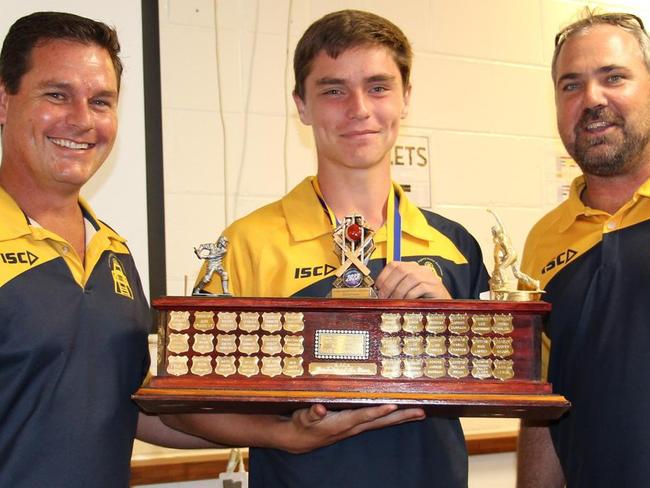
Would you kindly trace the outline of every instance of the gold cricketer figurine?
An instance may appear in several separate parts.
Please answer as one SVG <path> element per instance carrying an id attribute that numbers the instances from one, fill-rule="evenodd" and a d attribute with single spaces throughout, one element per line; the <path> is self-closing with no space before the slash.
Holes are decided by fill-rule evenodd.
<path id="1" fill-rule="evenodd" d="M 490 209 L 486 209 L 496 218 L 496 224 L 491 227 L 494 247 L 494 268 L 489 282 L 491 299 L 496 300 L 528 301 L 539 300 L 543 292 L 540 288 L 540 282 L 520 271 L 517 263 L 518 259 L 516 252 L 502 222 L 496 213 Z"/>

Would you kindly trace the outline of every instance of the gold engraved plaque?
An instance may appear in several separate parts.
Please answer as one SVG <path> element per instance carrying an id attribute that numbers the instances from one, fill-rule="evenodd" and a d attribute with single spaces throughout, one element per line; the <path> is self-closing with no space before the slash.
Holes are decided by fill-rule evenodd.
<path id="1" fill-rule="evenodd" d="M 492 377 L 492 361 L 489 359 L 472 359 L 472 376 L 478 379 L 484 379 Z"/>
<path id="2" fill-rule="evenodd" d="M 187 330 L 190 326 L 189 321 L 190 311 L 170 311 L 169 314 L 168 327 L 173 330 L 180 331 Z"/>
<path id="3" fill-rule="evenodd" d="M 259 330 L 260 326 L 259 319 L 259 312 L 242 312 L 240 315 L 239 329 L 250 333 Z"/>
<path id="4" fill-rule="evenodd" d="M 469 360 L 466 358 L 449 358 L 449 364 L 448 373 L 450 377 L 457 378 L 463 378 L 469 376 L 469 371 L 468 366 Z"/>
<path id="5" fill-rule="evenodd" d="M 290 336 L 288 335 L 284 337 L 284 341 L 283 352 L 288 355 L 293 356 L 297 356 L 303 354 L 304 350 L 303 341 L 304 343 L 304 338 L 301 336 Z"/>
<path id="6" fill-rule="evenodd" d="M 233 331 L 237 329 L 236 316 L 237 316 L 236 312 L 218 312 L 217 317 L 218 317 L 217 324 L 217 329 L 224 332 L 229 332 Z"/>
<path id="7" fill-rule="evenodd" d="M 262 342 L 261 351 L 265 354 L 271 356 L 278 354 L 282 351 L 281 340 L 281 335 L 263 335 L 262 338 Z"/>
<path id="8" fill-rule="evenodd" d="M 192 363 L 191 370 L 192 374 L 200 376 L 204 376 L 208 374 L 212 373 L 211 356 L 194 356 L 192 359 Z"/>
<path id="9" fill-rule="evenodd" d="M 514 377 L 513 362 L 512 360 L 499 359 L 495 359 L 493 362 L 494 366 L 493 371 L 494 377 L 499 379 L 503 381 L 510 379 Z"/>
<path id="10" fill-rule="evenodd" d="M 424 327 L 422 320 L 422 313 L 405 313 L 403 316 L 403 325 L 402 327 L 404 331 L 412 334 L 416 334 L 423 331 Z"/>
<path id="11" fill-rule="evenodd" d="M 369 332 L 356 330 L 333 330 L 324 329 L 316 331 L 315 342 L 315 357 L 319 359 L 341 359 L 345 360 L 350 359 L 367 360 L 369 355 Z"/>
<path id="12" fill-rule="evenodd" d="M 428 377 L 433 379 L 437 379 L 446 376 L 446 363 L 444 358 L 425 358 L 425 365 L 424 374 Z"/>
<path id="13" fill-rule="evenodd" d="M 449 314 L 449 323 L 448 330 L 453 334 L 463 334 L 469 332 L 469 323 L 467 314 Z"/>
<path id="14" fill-rule="evenodd" d="M 258 358 L 254 356 L 243 356 L 238 359 L 239 363 L 238 372 L 242 375 L 248 377 L 254 376 L 259 374 Z"/>
<path id="15" fill-rule="evenodd" d="M 284 366 L 282 372 L 285 376 L 295 377 L 303 375 L 304 371 L 302 364 L 304 360 L 300 357 L 285 357 L 283 360 Z"/>
<path id="16" fill-rule="evenodd" d="M 410 356 L 419 356 L 424 353 L 423 338 L 420 336 L 405 336 L 403 340 L 403 351 L 405 355 Z"/>
<path id="17" fill-rule="evenodd" d="M 195 351 L 201 354 L 206 354 L 212 352 L 214 349 L 213 339 L 214 339 L 213 335 L 209 334 L 194 334 L 194 342 L 192 348 Z"/>
<path id="18" fill-rule="evenodd" d="M 455 337 L 449 337 L 449 346 L 448 350 L 451 355 L 458 356 L 464 356 L 469 353 L 468 336 L 457 336 Z"/>
<path id="19" fill-rule="evenodd" d="M 194 311 L 194 323 L 193 325 L 196 330 L 203 331 L 207 331 L 212 329 L 215 327 L 214 318 L 214 312 L 210 311 Z"/>
<path id="20" fill-rule="evenodd" d="M 261 370 L 262 374 L 272 377 L 279 375 L 282 373 L 281 357 L 277 356 L 271 357 L 262 357 L 262 366 Z"/>
<path id="21" fill-rule="evenodd" d="M 391 358 L 389 359 L 382 359 L 381 364 L 381 376 L 389 378 L 397 378 L 401 376 L 401 360 L 398 358 Z"/>
<path id="22" fill-rule="evenodd" d="M 382 313 L 381 318 L 380 331 L 387 333 L 395 333 L 399 332 L 400 328 L 400 314 L 396 313 Z"/>
<path id="23" fill-rule="evenodd" d="M 503 358 L 509 357 L 513 355 L 513 348 L 512 344 L 513 340 L 511 337 L 502 337 L 498 338 L 496 337 L 492 339 L 493 345 L 492 351 L 494 355 L 498 357 Z"/>
<path id="24" fill-rule="evenodd" d="M 382 337 L 380 343 L 380 353 L 384 356 L 388 357 L 392 357 L 399 356 L 401 352 L 401 340 L 399 336 L 392 336 L 390 337 Z"/>
<path id="25" fill-rule="evenodd" d="M 167 373 L 171 374 L 175 376 L 179 376 L 184 375 L 188 373 L 188 357 L 184 356 L 169 356 L 168 358 Z"/>
<path id="26" fill-rule="evenodd" d="M 405 358 L 404 361 L 404 368 L 403 375 L 408 378 L 418 378 L 423 376 L 423 360 L 420 358 Z"/>
<path id="27" fill-rule="evenodd" d="M 173 333 L 169 335 L 169 340 L 167 350 L 174 353 L 181 353 L 189 351 L 189 334 L 179 334 Z"/>
<path id="28" fill-rule="evenodd" d="M 446 338 L 443 336 L 427 336 L 426 340 L 426 344 L 425 351 L 427 355 L 432 356 L 440 356 L 444 355 L 447 351 L 446 346 Z"/>
<path id="29" fill-rule="evenodd" d="M 445 332 L 446 328 L 446 318 L 445 314 L 441 313 L 429 313 L 427 317 L 426 331 L 435 334 L 440 334 Z"/>
<path id="30" fill-rule="evenodd" d="M 219 375 L 227 377 L 236 373 L 237 371 L 235 365 L 235 356 L 218 356 L 216 359 L 215 373 Z"/>
<path id="31" fill-rule="evenodd" d="M 256 334 L 242 334 L 239 338 L 239 351 L 244 354 L 250 355 L 255 354 L 260 351 L 259 340 L 259 336 Z"/>
<path id="32" fill-rule="evenodd" d="M 237 351 L 236 340 L 236 334 L 221 334 L 217 336 L 217 343 L 215 349 L 218 353 L 225 354 L 231 354 Z"/>
<path id="33" fill-rule="evenodd" d="M 262 312 L 262 322 L 261 329 L 272 333 L 280 331 L 282 329 L 281 318 L 281 312 Z"/>
<path id="34" fill-rule="evenodd" d="M 472 315 L 472 325 L 471 329 L 473 333 L 479 335 L 483 335 L 487 334 L 491 332 L 491 315 L 480 314 L 482 315 Z"/>
<path id="35" fill-rule="evenodd" d="M 485 357 L 489 356 L 492 352 L 491 341 L 489 337 L 472 337 L 471 353 L 475 356 L 480 357 Z"/>
<path id="36" fill-rule="evenodd" d="M 512 332 L 514 328 L 513 323 L 513 318 L 511 314 L 495 314 L 493 319 L 494 323 L 492 328 L 493 332 L 499 334 L 503 335 L 508 334 Z"/>
<path id="37" fill-rule="evenodd" d="M 366 375 L 375 376 L 377 373 L 377 365 L 374 363 L 358 363 L 336 362 L 313 362 L 309 364 L 309 374 L 314 375 L 332 375 L 349 376 Z"/>
<path id="38" fill-rule="evenodd" d="M 289 332 L 294 333 L 300 332 L 304 330 L 304 316 L 302 312 L 286 312 L 284 315 L 284 330 Z"/>

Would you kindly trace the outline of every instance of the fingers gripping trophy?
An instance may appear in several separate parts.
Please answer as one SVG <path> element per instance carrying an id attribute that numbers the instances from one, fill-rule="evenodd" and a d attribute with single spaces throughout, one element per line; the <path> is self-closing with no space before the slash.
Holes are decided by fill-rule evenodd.
<path id="1" fill-rule="evenodd" d="M 211 280 L 215 272 L 220 276 L 222 285 L 223 296 L 231 296 L 228 287 L 228 274 L 223 265 L 223 259 L 227 251 L 228 239 L 224 236 L 220 236 L 216 243 L 207 243 L 201 244 L 193 250 L 199 259 L 205 259 L 207 263 L 206 272 L 201 280 L 196 286 L 193 291 L 193 295 L 213 295 L 203 290 L 203 289 Z"/>

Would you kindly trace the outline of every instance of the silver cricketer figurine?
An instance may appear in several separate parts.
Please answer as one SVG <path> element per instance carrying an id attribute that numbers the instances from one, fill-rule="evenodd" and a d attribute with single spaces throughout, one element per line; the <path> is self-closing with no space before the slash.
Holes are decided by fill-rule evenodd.
<path id="1" fill-rule="evenodd" d="M 201 280 L 193 290 L 193 295 L 211 295 L 202 290 L 211 280 L 215 272 L 221 277 L 223 295 L 230 295 L 228 288 L 228 274 L 223 265 L 223 258 L 227 251 L 228 239 L 224 236 L 220 236 L 216 243 L 204 243 L 194 248 L 194 252 L 198 258 L 206 260 L 207 264 L 206 272 Z"/>

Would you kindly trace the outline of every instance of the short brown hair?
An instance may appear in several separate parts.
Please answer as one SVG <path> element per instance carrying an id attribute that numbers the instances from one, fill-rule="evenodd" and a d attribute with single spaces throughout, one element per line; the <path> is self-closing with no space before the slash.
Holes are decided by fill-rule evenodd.
<path id="1" fill-rule="evenodd" d="M 295 93 L 304 100 L 305 90 L 304 82 L 311 71 L 313 59 L 323 50 L 333 58 L 351 48 L 366 45 L 383 46 L 390 50 L 400 71 L 404 88 L 408 87 L 412 60 L 412 51 L 410 43 L 404 34 L 396 25 L 384 18 L 372 13 L 356 10 L 343 10 L 326 15 L 312 24 L 304 33 L 297 45 L 294 56 Z"/>
<path id="2" fill-rule="evenodd" d="M 32 50 L 39 44 L 47 41 L 60 39 L 73 41 L 88 45 L 95 44 L 107 51 L 112 61 L 115 71 L 119 90 L 123 67 L 119 57 L 120 47 L 116 31 L 103 23 L 73 14 L 58 12 L 36 12 L 19 19 L 12 25 L 4 40 L 0 56 L 0 79 L 9 94 L 16 94 L 19 90 L 21 79 L 30 68 Z"/>
<path id="3" fill-rule="evenodd" d="M 637 40 L 643 56 L 646 67 L 650 73 L 650 42 L 641 19 L 633 14 L 623 13 L 600 13 L 586 6 L 582 11 L 581 18 L 577 21 L 572 23 L 559 31 L 555 38 L 555 48 L 552 60 L 552 79 L 556 80 L 556 66 L 558 57 L 563 46 L 567 39 L 579 33 L 582 33 L 597 25 L 612 25 L 620 28 L 632 34 Z"/>

